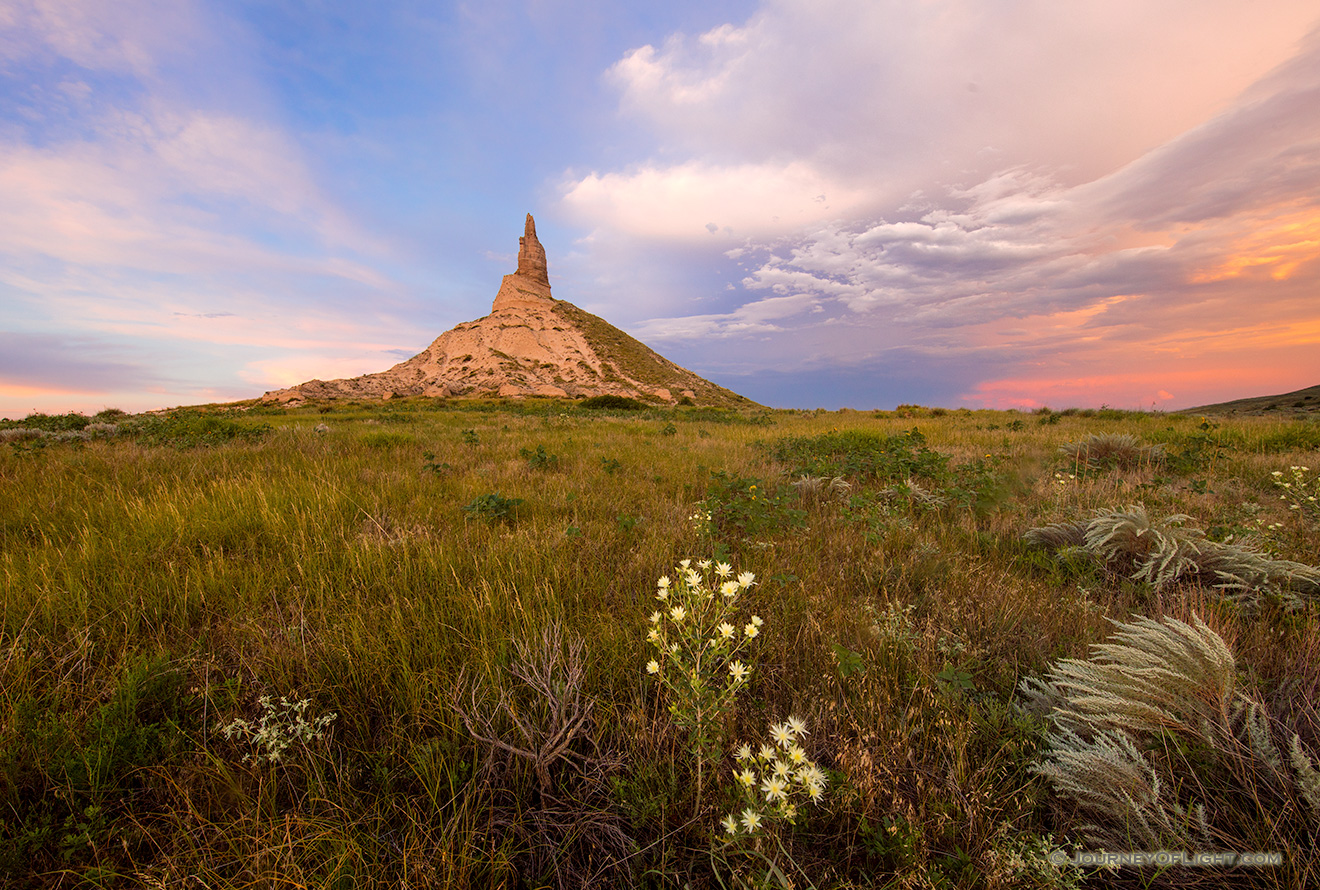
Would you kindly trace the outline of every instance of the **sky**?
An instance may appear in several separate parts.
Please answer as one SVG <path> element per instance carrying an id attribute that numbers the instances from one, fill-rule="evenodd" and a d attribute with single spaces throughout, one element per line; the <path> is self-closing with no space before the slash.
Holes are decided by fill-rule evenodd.
<path id="1" fill-rule="evenodd" d="M 248 399 L 294 383 L 381 371 L 415 354 L 453 325 L 487 315 L 503 274 L 513 271 L 525 213 L 534 213 L 555 295 L 599 315 L 681 365 L 770 407 L 875 409 L 906 403 L 970 408 L 1109 407 L 1169 410 L 1320 385 L 1320 14 L 1313 0 L 642 0 L 409 0 L 0 0 L 0 415 L 157 408 Z"/>

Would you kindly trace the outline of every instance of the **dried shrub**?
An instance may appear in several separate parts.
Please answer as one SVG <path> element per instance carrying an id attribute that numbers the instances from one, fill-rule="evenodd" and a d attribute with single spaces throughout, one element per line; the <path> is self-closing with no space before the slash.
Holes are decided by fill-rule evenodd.
<path id="1" fill-rule="evenodd" d="M 462 672 L 450 700 L 470 736 L 485 750 L 483 777 L 489 800 L 485 830 L 489 845 L 517 849 L 514 859 L 528 886 L 551 880 L 558 887 L 577 887 L 622 881 L 627 877 L 627 862 L 635 846 L 609 796 L 607 779 L 618 763 L 602 754 L 594 738 L 594 702 L 584 691 L 585 668 L 582 639 L 565 640 L 559 623 L 549 625 L 536 641 L 514 640 L 515 660 L 508 670 L 514 682 L 491 685 Z M 529 795 L 510 766 L 518 761 L 531 765 L 537 781 L 536 790 Z"/>

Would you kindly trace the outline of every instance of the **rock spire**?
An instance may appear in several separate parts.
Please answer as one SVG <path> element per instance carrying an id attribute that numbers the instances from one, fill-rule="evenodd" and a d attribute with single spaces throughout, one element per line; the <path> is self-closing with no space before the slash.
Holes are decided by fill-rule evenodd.
<path id="1" fill-rule="evenodd" d="M 524 235 L 519 238 L 519 249 L 517 269 L 513 274 L 504 276 L 502 283 L 493 303 L 493 311 L 498 312 L 505 309 L 546 307 L 554 303 L 549 282 L 546 255 L 543 247 L 537 238 L 534 219 L 530 213 L 526 217 Z"/>
<path id="2" fill-rule="evenodd" d="M 537 238 L 534 219 L 527 215 L 515 272 L 504 276 L 490 315 L 459 325 L 440 335 L 422 352 L 388 370 L 347 379 L 313 380 L 288 388 L 266 392 L 261 401 L 296 406 L 310 400 L 426 397 L 519 398 L 534 397 L 566 399 L 600 395 L 618 395 L 656 405 L 689 404 L 735 407 L 753 407 L 753 402 L 676 365 L 601 318 L 551 296 L 545 251 Z"/>
<path id="3" fill-rule="evenodd" d="M 543 247 L 537 237 L 533 215 L 526 215 L 524 235 L 519 238 L 519 253 L 516 274 L 544 284 L 549 288 L 549 282 L 546 255 Z"/>

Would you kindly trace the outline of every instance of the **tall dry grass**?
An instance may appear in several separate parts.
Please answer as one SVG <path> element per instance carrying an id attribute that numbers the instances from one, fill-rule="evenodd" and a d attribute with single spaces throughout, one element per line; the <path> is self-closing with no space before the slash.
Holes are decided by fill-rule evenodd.
<path id="1" fill-rule="evenodd" d="M 134 432 L 132 418 L 117 418 L 114 436 L 0 442 L 0 580 L 0 873 L 13 886 L 105 885 L 316 886 L 713 886 L 763 875 L 713 853 L 727 801 L 709 791 L 698 802 L 690 746 L 646 676 L 644 635 L 656 579 L 682 557 L 708 555 L 757 574 L 749 604 L 766 622 L 751 690 L 725 719 L 728 739 L 754 740 L 789 713 L 808 721 L 808 755 L 831 773 L 827 805 L 806 812 L 784 841 L 798 880 L 825 886 L 1071 887 L 1087 875 L 1049 864 L 1049 851 L 1087 843 L 1080 817 L 1036 770 L 1049 754 L 1049 723 L 1018 708 L 1017 685 L 1107 637 L 1112 619 L 1204 616 L 1231 644 L 1239 680 L 1270 719 L 1316 751 L 1320 640 L 1315 606 L 1265 602 L 1252 614 L 1196 576 L 1156 584 L 1065 553 L 1060 558 L 1025 545 L 1023 532 L 1138 503 L 1152 515 L 1187 514 L 1212 542 L 1246 542 L 1280 560 L 1320 563 L 1319 535 L 1277 502 L 1269 473 L 1303 461 L 1320 443 L 1315 424 L 1111 413 L 1047 415 L 960 411 L 728 413 L 685 410 L 605 413 L 550 404 L 357 406 L 221 415 L 236 425 L 272 430 L 209 445 Z M 590 713 L 552 760 L 511 756 L 490 739 L 530 751 L 496 691 L 536 696 L 518 685 L 519 645 L 555 626 L 582 643 L 580 672 L 555 673 Z M 217 726 L 258 716 L 262 694 L 308 701 L 308 715 L 337 713 L 323 740 L 295 746 L 278 764 L 253 763 Z M 849 443 L 842 458 L 882 469 L 841 478 L 828 497 L 794 486 L 803 468 L 775 450 L 785 439 L 821 445 L 831 434 Z M 1196 878 L 1302 887 L 1316 876 L 1313 838 L 1280 836 L 1263 823 L 1243 825 L 1239 838 L 1284 844 L 1290 861 L 1281 869 L 1196 873 Z M 1059 447 L 1111 433 L 1162 446 L 1166 461 L 1080 468 Z M 455 706 L 461 677 L 492 692 L 482 716 Z M 1093 880 L 1176 885 L 1188 875 L 1122 872 Z M 500 517 L 462 509 L 493 494 L 522 502 Z M 1209 802 L 1236 786 L 1212 769 L 1197 777 Z M 931 460 L 890 468 L 886 448 Z M 691 519 L 703 503 L 723 524 L 714 528 Z M 186 422 L 199 441 L 227 428 Z"/>

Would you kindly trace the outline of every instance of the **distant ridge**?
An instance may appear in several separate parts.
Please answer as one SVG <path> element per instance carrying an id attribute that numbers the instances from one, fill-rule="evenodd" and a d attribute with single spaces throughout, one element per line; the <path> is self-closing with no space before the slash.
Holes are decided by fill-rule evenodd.
<path id="1" fill-rule="evenodd" d="M 1284 414 L 1290 415 L 1320 413 L 1320 384 L 1293 392 L 1277 395 L 1239 399 L 1215 404 L 1183 409 L 1178 413 L 1191 413 L 1220 415 L 1235 414 L 1255 415 Z"/>
<path id="2" fill-rule="evenodd" d="M 552 295 L 545 252 L 537 237 L 533 217 L 528 213 L 519 251 L 517 271 L 504 277 L 488 316 L 459 325 L 437 337 L 425 351 L 385 371 L 347 379 L 315 380 L 263 394 L 262 401 L 294 405 L 307 400 L 340 399 L 387 399 L 410 396 L 449 397 L 548 397 L 571 398 L 612 394 L 657 404 L 686 403 L 726 407 L 757 406 L 752 401 L 682 368 L 602 319 Z"/>

